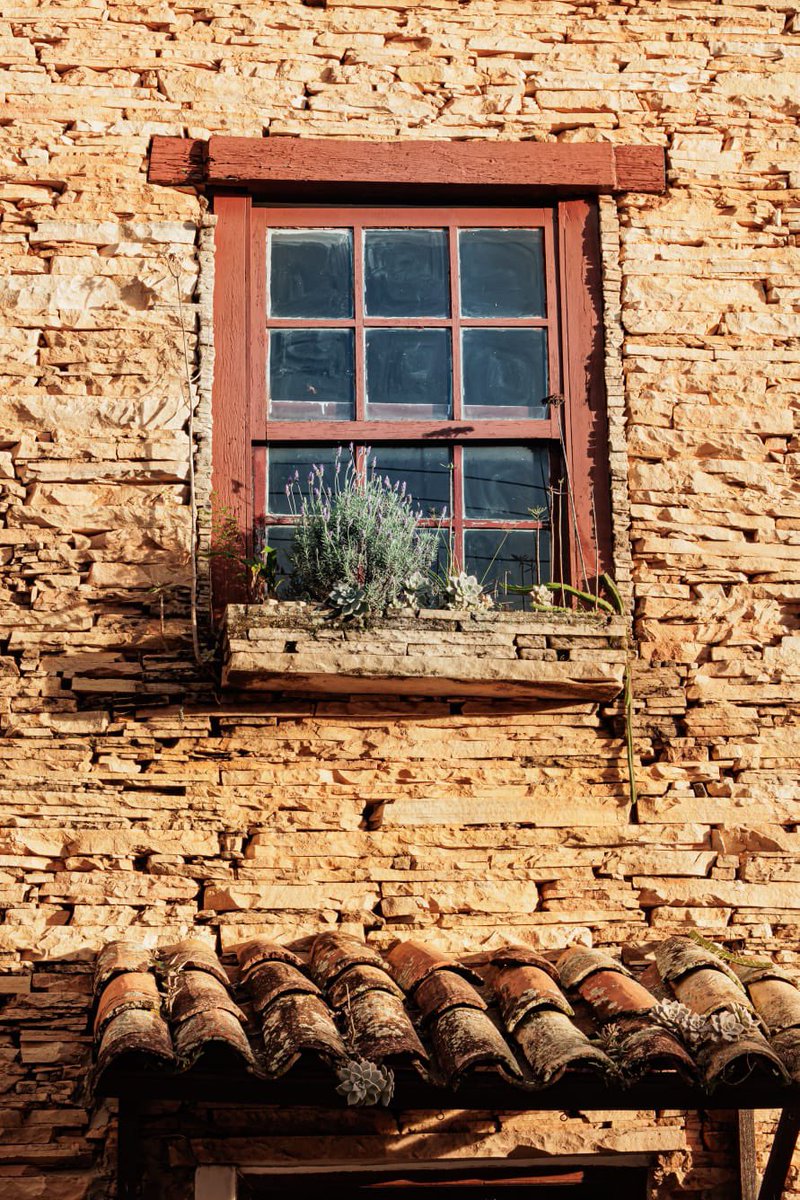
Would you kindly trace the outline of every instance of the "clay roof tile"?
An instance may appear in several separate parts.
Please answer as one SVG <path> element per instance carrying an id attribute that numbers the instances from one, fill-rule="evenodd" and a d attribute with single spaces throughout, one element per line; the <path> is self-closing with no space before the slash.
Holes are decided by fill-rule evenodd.
<path id="1" fill-rule="evenodd" d="M 412 994 L 422 981 L 434 971 L 444 968 L 461 975 L 466 980 L 480 986 L 482 982 L 480 975 L 468 966 L 453 961 L 415 941 L 397 942 L 385 957 L 394 979 L 406 993 Z"/>

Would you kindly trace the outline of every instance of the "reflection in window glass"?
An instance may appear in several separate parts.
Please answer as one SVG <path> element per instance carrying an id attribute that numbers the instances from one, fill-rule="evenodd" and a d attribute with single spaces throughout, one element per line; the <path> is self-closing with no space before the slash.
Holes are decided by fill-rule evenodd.
<path id="1" fill-rule="evenodd" d="M 392 230 L 370 229 L 364 232 L 364 263 L 365 307 L 367 315 L 382 317 L 448 317 L 450 312 L 449 257 L 447 231 L 438 229 L 398 229 Z"/>
<path id="2" fill-rule="evenodd" d="M 307 494 L 309 489 L 308 477 L 316 464 L 324 468 L 323 483 L 332 486 L 335 474 L 336 446 L 297 446 L 270 446 L 268 450 L 268 480 L 267 511 L 270 515 L 288 515 L 292 512 L 286 492 L 286 485 L 297 476 L 294 491 L 295 508 L 299 505 L 301 495 Z M 343 475 L 349 460 L 349 451 L 344 450 L 340 456 L 340 471 Z"/>
<path id="3" fill-rule="evenodd" d="M 541 317 L 545 315 L 546 295 L 544 269 L 543 236 L 541 229 L 479 229 L 462 230 L 459 235 L 460 282 L 462 315 L 468 317 Z"/>
<path id="4" fill-rule="evenodd" d="M 352 231 L 315 229 L 299 230 L 271 230 L 269 237 L 269 266 L 268 279 L 269 311 L 270 317 L 287 318 L 336 319 L 353 317 L 353 264 Z"/>
<path id="5" fill-rule="evenodd" d="M 451 450 L 445 446 L 379 446 L 371 451 L 371 461 L 375 460 L 378 472 L 383 476 L 388 476 L 392 485 L 405 483 L 413 499 L 415 508 L 420 507 L 424 518 L 440 519 L 443 509 L 451 515 Z"/>
<path id="6" fill-rule="evenodd" d="M 349 329 L 316 329 L 272 329 L 269 333 L 269 415 L 274 418 L 288 420 L 305 420 L 317 418 L 332 420 L 349 420 L 353 417 L 354 395 L 353 332 Z"/>
<path id="7" fill-rule="evenodd" d="M 451 408 L 451 350 L 449 329 L 379 329 L 366 330 L 366 374 L 367 416 L 372 419 L 439 419 L 449 417 Z"/>
<path id="8" fill-rule="evenodd" d="M 485 588 L 493 590 L 496 604 L 515 609 L 529 608 L 529 598 L 504 591 L 508 585 L 527 586 L 551 580 L 550 545 L 549 529 L 538 530 L 538 581 L 537 576 L 537 531 L 525 530 L 467 529 L 465 533 L 465 570 L 483 581 Z"/>
<path id="9" fill-rule="evenodd" d="M 520 520 L 547 520 L 549 455 L 545 447 L 513 446 L 467 446 L 463 450 L 464 496 L 464 514 L 467 518 L 499 521 Z"/>
<path id="10" fill-rule="evenodd" d="M 544 419 L 547 415 L 547 406 L 542 402 L 548 393 L 547 349 L 547 332 L 543 329 L 519 328 L 465 328 L 462 333 L 462 359 L 464 415 L 476 419 Z"/>
<path id="11" fill-rule="evenodd" d="M 290 575 L 292 570 L 292 563 L 291 558 L 294 539 L 294 525 L 277 525 L 275 526 L 267 526 L 264 532 L 267 545 L 277 550 L 277 572 L 279 577 Z M 282 587 L 280 594 L 285 597 L 286 595 Z"/>

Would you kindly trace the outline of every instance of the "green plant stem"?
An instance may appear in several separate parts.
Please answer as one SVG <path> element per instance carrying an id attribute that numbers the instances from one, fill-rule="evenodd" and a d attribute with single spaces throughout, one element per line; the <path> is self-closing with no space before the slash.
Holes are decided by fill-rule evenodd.
<path id="1" fill-rule="evenodd" d="M 596 608 L 601 608 L 606 612 L 613 615 L 617 610 L 608 602 L 587 592 L 577 589 L 566 583 L 559 583 L 549 582 L 542 585 L 550 591 L 572 595 Z M 534 586 L 508 584 L 505 590 L 518 594 L 532 594 Z"/>
<path id="2" fill-rule="evenodd" d="M 638 794 L 635 776 L 635 760 L 633 734 L 633 706 L 631 648 L 627 628 L 624 635 L 624 648 L 626 653 L 624 695 L 623 699 L 629 790 L 631 805 L 634 808 L 638 801 Z M 604 572 L 601 578 L 614 603 L 615 610 L 621 617 L 625 615 L 622 597 L 613 579 Z"/>

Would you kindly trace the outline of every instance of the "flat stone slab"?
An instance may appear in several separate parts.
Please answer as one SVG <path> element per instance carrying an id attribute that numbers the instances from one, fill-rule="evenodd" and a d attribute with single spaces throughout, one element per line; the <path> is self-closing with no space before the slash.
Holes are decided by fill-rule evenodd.
<path id="1" fill-rule="evenodd" d="M 315 608 L 298 602 L 284 601 L 251 606 L 231 605 L 226 611 L 222 686 L 239 690 L 323 694 L 386 694 L 426 696 L 562 699 L 609 701 L 619 694 L 624 684 L 626 626 L 623 618 L 591 613 L 548 612 L 479 614 L 427 610 L 404 612 L 368 627 L 348 629 L 329 624 Z"/>

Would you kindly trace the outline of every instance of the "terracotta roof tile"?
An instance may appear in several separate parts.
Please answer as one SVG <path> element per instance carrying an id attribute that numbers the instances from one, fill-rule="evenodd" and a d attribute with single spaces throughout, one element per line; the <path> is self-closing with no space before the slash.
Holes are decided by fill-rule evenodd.
<path id="1" fill-rule="evenodd" d="M 333 982 L 328 984 L 326 991 L 328 1000 L 335 1008 L 341 1008 L 350 1003 L 365 992 L 379 991 L 386 992 L 398 998 L 402 1003 L 405 999 L 403 991 L 393 980 L 385 969 L 365 964 L 357 964 L 335 976 Z"/>
<path id="2" fill-rule="evenodd" d="M 414 941 L 397 942 L 385 957 L 392 974 L 398 984 L 405 992 L 413 994 L 418 986 L 434 971 L 445 968 L 463 976 L 466 980 L 480 985 L 482 981 L 478 973 L 462 963 L 456 963 L 429 948 Z"/>
<path id="3" fill-rule="evenodd" d="M 207 941 L 195 937 L 153 953 L 127 943 L 112 943 L 100 953 L 95 968 L 97 1074 L 146 1062 L 172 1074 L 223 1057 L 256 1078 L 278 1080 L 304 1059 L 336 1074 L 359 1060 L 405 1069 L 440 1087 L 463 1088 L 473 1076 L 490 1074 L 519 1088 L 540 1089 L 571 1073 L 592 1074 L 613 1082 L 670 1078 L 698 1079 L 708 1088 L 740 1081 L 755 1070 L 776 1083 L 800 1079 L 800 992 L 782 969 L 756 960 L 735 960 L 735 971 L 711 949 L 688 938 L 673 938 L 654 947 L 635 972 L 610 953 L 573 946 L 556 963 L 526 947 L 504 946 L 456 961 L 419 942 L 397 943 L 384 953 L 345 934 L 325 933 L 287 948 L 257 937 L 237 948 L 238 969 L 226 970 Z"/>
<path id="4" fill-rule="evenodd" d="M 402 999 L 382 989 L 372 989 L 355 996 L 345 1012 L 345 1018 L 351 1025 L 352 1040 L 357 1054 L 372 1061 L 379 1062 L 405 1060 L 417 1066 L 428 1062 L 429 1056 L 415 1030 Z"/>
<path id="5" fill-rule="evenodd" d="M 256 1012 L 260 1013 L 279 997 L 291 993 L 320 996 L 320 989 L 299 969 L 289 963 L 269 960 L 258 964 L 247 973 L 246 981 Z"/>
<path id="6" fill-rule="evenodd" d="M 786 973 L 777 968 L 758 967 L 739 971 L 752 1002 L 769 1035 L 770 1043 L 781 1059 L 793 1081 L 800 1084 L 800 992 Z"/>
<path id="7" fill-rule="evenodd" d="M 266 1075 L 273 1078 L 283 1075 L 305 1054 L 317 1057 L 331 1064 L 342 1063 L 350 1057 L 330 1010 L 319 996 L 291 992 L 280 995 L 261 1012 L 261 1031 L 263 1042 L 263 1062 Z"/>
<path id="8" fill-rule="evenodd" d="M 386 964 L 378 952 L 371 947 L 351 936 L 333 933 L 324 933 L 314 938 L 310 955 L 310 969 L 315 979 L 324 987 L 329 987 L 345 971 L 359 965 L 371 966 L 385 972 Z"/>
<path id="9" fill-rule="evenodd" d="M 237 949 L 237 954 L 242 980 L 253 970 L 262 963 L 275 961 L 289 964 L 301 970 L 304 962 L 290 950 L 266 939 L 258 937 L 241 944 Z"/>
<path id="10" fill-rule="evenodd" d="M 94 1025 L 95 1038 L 101 1034 L 106 1025 L 123 1011 L 130 1009 L 144 1009 L 159 1013 L 161 1008 L 161 998 L 155 977 L 147 971 L 131 971 L 124 974 L 116 974 L 104 985 L 96 1011 Z"/>
<path id="11" fill-rule="evenodd" d="M 610 1078 L 619 1074 L 608 1055 L 579 1029 L 565 1013 L 551 1009 L 533 1010 L 514 1030 L 514 1036 L 532 1073 L 535 1086 L 542 1087 L 557 1082 L 570 1068 L 597 1073 Z"/>

